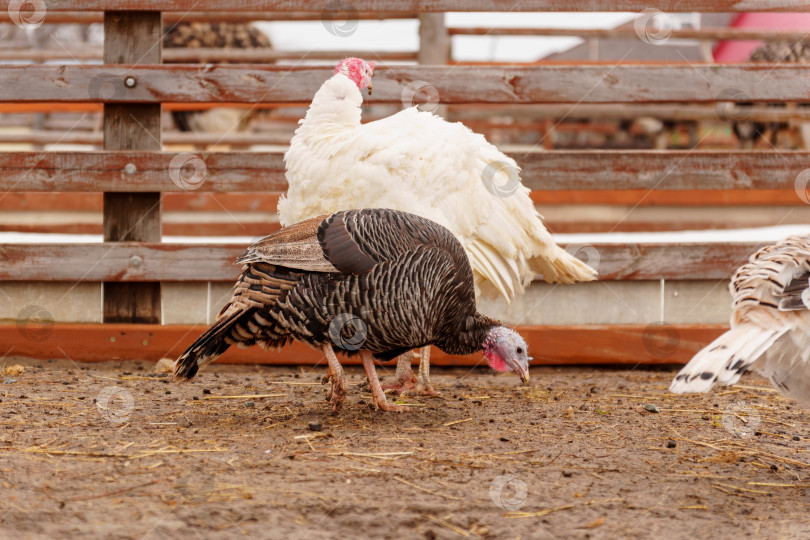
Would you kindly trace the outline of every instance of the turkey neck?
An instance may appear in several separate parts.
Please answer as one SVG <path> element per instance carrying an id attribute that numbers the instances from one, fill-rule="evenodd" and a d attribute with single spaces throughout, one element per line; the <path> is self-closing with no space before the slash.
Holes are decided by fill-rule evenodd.
<path id="1" fill-rule="evenodd" d="M 296 132 L 296 136 L 329 136 L 346 129 L 359 127 L 361 123 L 361 108 L 363 100 L 361 92 L 353 81 L 341 74 L 336 74 L 324 83 L 315 95 L 303 121 Z"/>
<path id="2" fill-rule="evenodd" d="M 454 355 L 467 355 L 480 352 L 488 334 L 491 329 L 496 326 L 500 326 L 499 322 L 488 317 L 480 313 L 476 312 L 474 314 L 461 318 L 460 324 L 453 328 L 448 328 L 442 329 L 443 339 L 435 341 L 436 346 L 446 353 Z"/>

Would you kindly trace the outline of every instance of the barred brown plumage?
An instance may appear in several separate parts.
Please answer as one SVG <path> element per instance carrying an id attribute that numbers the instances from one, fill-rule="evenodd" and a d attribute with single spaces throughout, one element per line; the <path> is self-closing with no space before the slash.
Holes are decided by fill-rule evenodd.
<path id="1" fill-rule="evenodd" d="M 793 236 L 760 250 L 751 257 L 750 262 L 740 267 L 731 282 L 731 292 L 734 298 L 731 329 L 695 355 L 673 380 L 669 390 L 678 393 L 707 391 L 715 384 L 729 385 L 736 383 L 744 372 L 751 369 L 768 378 L 783 394 L 810 404 L 810 378 L 807 373 L 810 360 L 810 237 Z"/>
<path id="2" fill-rule="evenodd" d="M 332 383 L 330 402 L 337 411 L 345 394 L 345 381 L 331 345 L 336 344 L 348 355 L 360 354 L 371 386 L 375 406 L 387 410 L 405 410 L 386 402 L 372 360 L 388 361 L 411 349 L 433 344 L 450 354 L 470 354 L 481 349 L 494 369 L 501 371 L 516 371 L 524 381 L 528 381 L 528 352 L 526 342 L 514 331 L 479 313 L 476 308 L 473 274 L 465 252 L 455 236 L 443 226 L 416 215 L 385 209 L 366 209 L 340 212 L 312 219 L 285 228 L 252 245 L 236 262 L 245 264 L 230 302 L 223 308 L 216 321 L 175 363 L 175 380 L 191 379 L 199 368 L 219 357 L 230 345 L 280 347 L 294 339 L 325 351 Z"/>

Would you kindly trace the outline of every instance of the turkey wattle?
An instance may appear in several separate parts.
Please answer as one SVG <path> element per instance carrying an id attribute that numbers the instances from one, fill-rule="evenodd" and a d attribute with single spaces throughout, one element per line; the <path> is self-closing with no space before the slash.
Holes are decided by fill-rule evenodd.
<path id="1" fill-rule="evenodd" d="M 570 283 L 596 279 L 596 272 L 555 244 L 529 197 L 529 190 L 521 184 L 508 196 L 497 196 L 490 191 L 487 181 L 503 186 L 507 173 L 504 169 L 518 170 L 514 161 L 461 123 L 450 123 L 438 116 L 412 107 L 383 119 L 361 125 L 362 89 L 370 88 L 374 65 L 357 58 L 349 58 L 338 63 L 334 75 L 321 86 L 296 132 L 285 157 L 288 193 L 279 200 L 278 210 L 282 226 L 343 209 L 378 207 L 395 209 L 426 217 L 450 229 L 460 241 L 470 261 L 476 286 L 483 293 L 512 299 L 538 274 L 548 282 Z M 429 393 L 428 350 L 423 349 L 417 389 Z M 398 365 L 399 389 L 413 380 L 409 357 L 405 354 Z M 487 173 L 495 172 L 495 178 L 486 179 Z"/>
<path id="2" fill-rule="evenodd" d="M 387 403 L 372 360 L 388 361 L 411 349 L 433 345 L 450 354 L 465 355 L 481 350 L 494 370 L 517 372 L 525 383 L 529 380 L 527 343 L 516 332 L 476 311 L 473 275 L 463 248 L 451 232 L 434 222 L 412 214 L 385 209 L 366 209 L 341 212 L 308 220 L 286 228 L 253 244 L 236 262 L 245 264 L 232 298 L 219 315 L 218 320 L 181 355 L 175 365 L 175 380 L 191 379 L 201 367 L 215 360 L 232 345 L 245 346 L 281 347 L 295 338 L 325 352 L 332 386 L 329 400 L 334 411 L 340 407 L 347 391 L 342 369 L 331 345 L 339 345 L 349 355 L 360 354 L 370 385 L 375 406 L 384 410 L 402 411 L 408 408 Z"/>
<path id="3" fill-rule="evenodd" d="M 781 393 L 810 405 L 810 266 L 810 237 L 790 237 L 755 253 L 750 262 L 739 269 L 732 280 L 730 287 L 734 299 L 730 330 L 696 354 L 673 380 L 669 390 L 678 393 L 706 392 L 716 384 L 727 385 L 735 384 L 746 370 L 752 370 L 769 379 Z"/>

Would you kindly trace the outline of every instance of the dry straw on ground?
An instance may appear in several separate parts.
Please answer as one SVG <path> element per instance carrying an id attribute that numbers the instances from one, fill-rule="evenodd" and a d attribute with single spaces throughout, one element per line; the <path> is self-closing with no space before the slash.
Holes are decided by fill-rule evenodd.
<path id="1" fill-rule="evenodd" d="M 189 385 L 177 386 L 145 364 L 80 365 L 67 362 L 16 362 L 26 369 L 5 373 L 0 390 L 0 537 L 162 538 L 184 535 L 196 538 L 328 538 L 366 536 L 381 538 L 598 538 L 701 537 L 710 529 L 717 538 L 745 535 L 773 538 L 810 538 L 810 520 L 805 511 L 810 503 L 810 444 L 806 410 L 772 391 L 764 380 L 746 376 L 741 386 L 698 396 L 674 396 L 666 390 L 672 371 L 539 368 L 532 372 L 532 385 L 524 388 L 515 377 L 482 370 L 435 371 L 434 380 L 444 394 L 441 398 L 408 398 L 422 407 L 414 414 L 388 414 L 369 410 L 368 390 L 360 371 L 349 369 L 349 394 L 342 414 L 329 415 L 319 369 L 214 366 Z M 109 386 L 132 396 L 132 411 L 114 410 L 131 402 L 113 397 L 103 408 L 93 401 Z"/>

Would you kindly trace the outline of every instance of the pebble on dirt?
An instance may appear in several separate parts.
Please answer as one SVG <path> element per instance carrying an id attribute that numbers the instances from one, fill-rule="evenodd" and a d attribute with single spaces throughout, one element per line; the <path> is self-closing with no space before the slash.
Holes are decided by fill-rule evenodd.
<path id="1" fill-rule="evenodd" d="M 660 413 L 660 410 L 656 405 L 652 404 L 648 404 L 644 406 L 645 410 L 652 413 Z"/>

